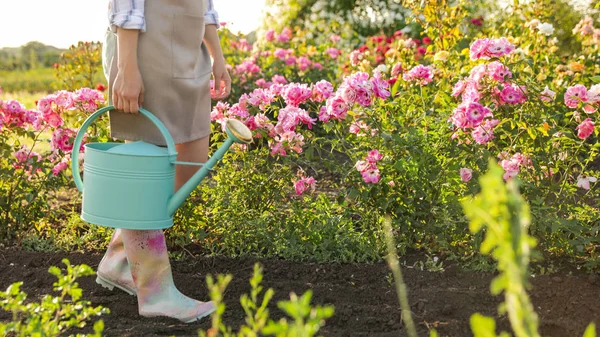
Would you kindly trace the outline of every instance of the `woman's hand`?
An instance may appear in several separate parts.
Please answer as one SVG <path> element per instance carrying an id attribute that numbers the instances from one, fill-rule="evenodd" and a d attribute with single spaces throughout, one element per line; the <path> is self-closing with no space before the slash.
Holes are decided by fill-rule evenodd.
<path id="1" fill-rule="evenodd" d="M 213 61 L 213 68 L 214 86 L 211 90 L 211 97 L 216 100 L 224 99 L 230 95 L 231 89 L 231 79 L 226 67 L 224 59 L 220 58 Z"/>
<path id="2" fill-rule="evenodd" d="M 113 86 L 113 100 L 115 108 L 126 113 L 138 113 L 144 99 L 144 87 L 141 75 L 137 66 L 131 66 L 129 67 L 119 67 Z"/>
<path id="3" fill-rule="evenodd" d="M 139 30 L 131 30 L 118 28 L 117 33 L 118 63 L 118 69 L 112 91 L 113 103 L 116 109 L 120 110 L 126 113 L 138 113 L 144 99 L 144 87 L 142 78 L 138 67 L 137 52 Z"/>
<path id="4" fill-rule="evenodd" d="M 213 69 L 214 85 L 211 89 L 211 97 L 216 100 L 220 100 L 228 97 L 231 91 L 231 79 L 226 67 L 225 61 L 220 44 L 219 38 L 217 33 L 217 29 L 215 25 L 210 24 L 205 26 L 205 32 L 204 41 L 213 59 Z"/>

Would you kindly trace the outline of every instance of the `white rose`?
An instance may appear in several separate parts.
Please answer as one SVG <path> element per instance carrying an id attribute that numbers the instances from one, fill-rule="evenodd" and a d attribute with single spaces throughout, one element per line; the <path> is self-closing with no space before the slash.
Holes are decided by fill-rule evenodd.
<path id="1" fill-rule="evenodd" d="M 555 29 L 554 28 L 552 24 L 548 23 L 542 23 L 537 26 L 537 27 L 540 34 L 545 34 L 543 35 L 549 36 L 553 34 Z"/>
<path id="2" fill-rule="evenodd" d="M 595 84 L 587 91 L 588 99 L 589 102 L 591 103 L 595 103 L 600 102 L 600 84 Z"/>
<path id="3" fill-rule="evenodd" d="M 528 26 L 526 27 L 532 28 L 536 28 L 540 23 L 540 21 L 536 19 L 534 19 L 524 25 Z"/>
<path id="4" fill-rule="evenodd" d="M 388 69 L 388 67 L 384 64 L 382 64 L 378 66 L 375 70 L 376 72 L 383 73 L 383 74 L 387 73 Z"/>

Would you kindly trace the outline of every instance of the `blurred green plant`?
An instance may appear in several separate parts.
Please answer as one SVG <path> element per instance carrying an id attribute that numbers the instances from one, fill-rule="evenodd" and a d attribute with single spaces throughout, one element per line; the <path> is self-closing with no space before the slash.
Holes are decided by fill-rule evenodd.
<path id="1" fill-rule="evenodd" d="M 106 81 L 102 69 L 102 44 L 99 42 L 80 42 L 76 45 L 73 45 L 66 51 L 61 54 L 60 60 L 55 68 L 56 70 L 55 74 L 58 81 L 55 88 L 57 90 L 75 91 L 81 88 L 96 88 L 99 83 L 105 86 Z"/>
<path id="2" fill-rule="evenodd" d="M 245 319 L 246 323 L 239 328 L 237 333 L 232 333 L 232 328 L 225 325 L 221 320 L 226 308 L 223 299 L 223 294 L 232 279 L 232 275 L 218 275 L 216 282 L 212 275 L 207 275 L 207 283 L 212 300 L 218 306 L 212 317 L 212 327 L 206 331 L 200 329 L 198 333 L 200 337 L 249 337 L 264 336 L 291 337 L 311 337 L 316 335 L 327 319 L 333 316 L 334 312 L 333 305 L 311 307 L 312 292 L 309 290 L 299 297 L 295 293 L 291 293 L 289 301 L 280 301 L 276 305 L 292 319 L 288 322 L 288 318 L 283 318 L 277 322 L 270 320 L 268 306 L 274 294 L 273 289 L 269 288 L 260 298 L 263 288 L 261 284 L 263 277 L 263 268 L 258 263 L 254 265 L 253 275 L 250 281 L 251 289 L 250 295 L 243 294 L 240 301 L 246 315 Z"/>
<path id="3" fill-rule="evenodd" d="M 95 275 L 94 271 L 87 265 L 80 265 L 72 266 L 67 258 L 61 261 L 66 265 L 66 275 L 59 268 L 54 266 L 50 267 L 49 272 L 58 279 L 53 285 L 54 291 L 59 292 L 58 296 L 45 295 L 39 302 L 27 302 L 27 294 L 20 289 L 24 282 L 12 283 L 5 292 L 0 292 L 0 308 L 13 313 L 12 322 L 0 322 L 0 335 L 25 337 L 30 336 L 57 336 L 72 332 L 76 329 L 85 327 L 90 321 L 103 314 L 108 314 L 109 310 L 100 306 L 92 307 L 90 302 L 82 299 L 82 290 L 76 281 L 80 277 Z M 92 337 L 101 337 L 104 329 L 103 320 L 97 320 L 93 327 L 94 333 L 86 335 Z M 86 336 L 78 333 L 77 336 Z"/>
<path id="4" fill-rule="evenodd" d="M 480 177 L 481 191 L 475 198 L 465 200 L 461 203 L 467 216 L 470 220 L 469 229 L 474 234 L 482 232 L 486 235 L 480 249 L 482 254 L 490 254 L 496 260 L 499 274 L 491 283 L 491 294 L 498 295 L 504 292 L 504 301 L 498 309 L 501 314 L 508 314 L 513 332 L 518 337 L 539 337 L 539 321 L 527 292 L 529 287 L 528 276 L 528 268 L 531 254 L 537 240 L 528 234 L 531 218 L 529 206 L 521 196 L 518 189 L 519 184 L 517 179 L 511 179 L 505 183 L 502 168 L 491 159 L 488 166 L 488 173 Z M 475 337 L 485 337 L 496 336 L 494 319 L 475 313 L 471 318 L 471 325 Z M 584 336 L 595 336 L 595 326 L 591 324 Z M 500 336 L 504 337 L 511 336 L 504 331 Z"/>

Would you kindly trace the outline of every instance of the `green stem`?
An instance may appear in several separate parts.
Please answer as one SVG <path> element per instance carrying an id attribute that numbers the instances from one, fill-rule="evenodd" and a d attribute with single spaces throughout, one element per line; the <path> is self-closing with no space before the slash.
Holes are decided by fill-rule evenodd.
<path id="1" fill-rule="evenodd" d="M 13 186 L 11 186 L 11 188 L 8 194 L 7 201 L 7 207 L 5 212 L 4 221 L 7 225 L 8 223 L 8 218 L 10 213 L 11 207 L 12 199 L 16 190 L 20 183 L 21 182 L 26 170 L 24 168 L 17 180 Z M 27 155 L 27 160 L 28 160 L 40 136 L 47 128 L 47 126 L 46 126 L 38 133 L 34 139 L 33 144 Z M 7 226 L 7 236 L 9 235 L 8 228 Z"/>
<path id="2" fill-rule="evenodd" d="M 412 319 L 412 315 L 409 304 L 406 286 L 403 280 L 403 276 L 401 270 L 396 254 L 397 254 L 391 226 L 391 220 L 388 214 L 384 221 L 384 230 L 388 252 L 387 258 L 389 267 L 393 273 L 398 297 L 402 310 L 401 318 L 404 322 L 409 337 L 418 337 L 414 323 Z"/>

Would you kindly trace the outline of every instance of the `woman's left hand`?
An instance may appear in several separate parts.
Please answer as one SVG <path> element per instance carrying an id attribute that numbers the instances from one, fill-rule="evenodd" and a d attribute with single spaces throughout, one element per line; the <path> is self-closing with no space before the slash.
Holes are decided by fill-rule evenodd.
<path id="1" fill-rule="evenodd" d="M 211 97 L 216 100 L 226 99 L 231 93 L 231 79 L 226 67 L 224 58 L 214 59 L 213 65 L 213 69 L 214 85 L 211 89 Z"/>

